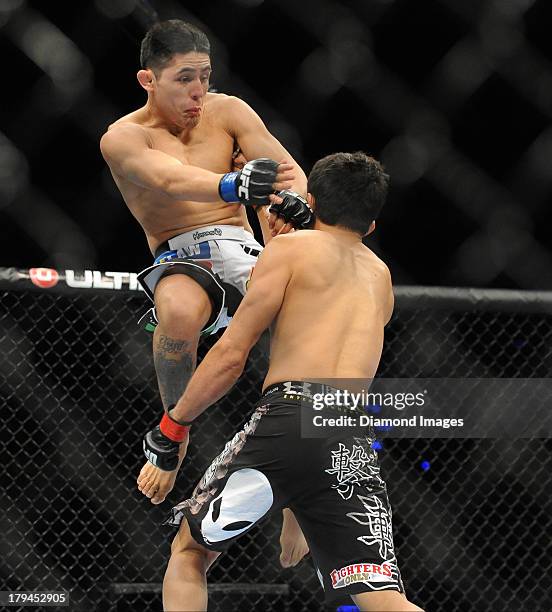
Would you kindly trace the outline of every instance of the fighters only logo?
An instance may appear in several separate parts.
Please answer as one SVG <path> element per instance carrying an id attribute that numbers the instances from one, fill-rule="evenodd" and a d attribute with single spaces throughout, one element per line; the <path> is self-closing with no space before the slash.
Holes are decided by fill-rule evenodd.
<path id="1" fill-rule="evenodd" d="M 393 582 L 391 564 L 384 562 L 380 565 L 374 564 L 352 564 L 339 569 L 334 569 L 330 574 L 333 589 L 343 588 L 352 584 L 361 582 L 377 590 L 371 583 L 378 582 Z"/>

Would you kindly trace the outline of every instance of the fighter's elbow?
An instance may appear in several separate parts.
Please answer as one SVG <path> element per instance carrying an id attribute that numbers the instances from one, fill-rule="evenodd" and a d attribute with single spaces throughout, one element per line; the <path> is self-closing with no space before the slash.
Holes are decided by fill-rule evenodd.
<path id="1" fill-rule="evenodd" d="M 239 349 L 234 349 L 228 354 L 227 359 L 228 368 L 230 369 L 239 376 L 243 372 L 247 358 L 248 354 L 247 352 Z"/>
<path id="2" fill-rule="evenodd" d="M 248 355 L 248 351 L 240 346 L 232 345 L 222 340 L 218 344 L 220 345 L 217 357 L 221 368 L 225 371 L 239 377 L 243 371 Z"/>

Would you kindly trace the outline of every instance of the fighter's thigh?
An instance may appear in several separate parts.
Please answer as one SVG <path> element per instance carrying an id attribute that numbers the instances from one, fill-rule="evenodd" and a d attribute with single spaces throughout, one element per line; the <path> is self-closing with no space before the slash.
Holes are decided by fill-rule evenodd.
<path id="1" fill-rule="evenodd" d="M 161 326 L 202 328 L 211 317 L 212 307 L 211 299 L 203 287 L 189 276 L 179 273 L 164 275 L 156 285 L 154 296 L 156 311 L 159 322 Z"/>
<path id="2" fill-rule="evenodd" d="M 361 612 L 424 612 L 422 609 L 407 600 L 404 594 L 391 591 L 384 591 L 380 592 L 368 592 L 352 595 L 353 600 Z"/>
<path id="3" fill-rule="evenodd" d="M 257 261 L 257 256 L 262 250 L 262 246 L 252 237 L 247 239 L 245 243 L 241 243 L 237 241 L 217 241 L 224 268 L 224 272 L 223 277 L 225 282 L 236 288 L 244 296 L 247 289 L 247 285 Z"/>
<path id="4" fill-rule="evenodd" d="M 183 518 L 179 529 L 171 545 L 171 555 L 177 555 L 180 553 L 190 553 L 195 554 L 204 561 L 206 571 L 222 553 L 209 550 L 197 543 L 191 534 L 187 520 Z"/>

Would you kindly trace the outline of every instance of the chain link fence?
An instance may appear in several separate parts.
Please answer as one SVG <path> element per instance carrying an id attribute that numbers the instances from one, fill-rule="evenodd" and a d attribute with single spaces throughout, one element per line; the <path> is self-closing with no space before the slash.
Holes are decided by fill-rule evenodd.
<path id="1" fill-rule="evenodd" d="M 65 590 L 71 592 L 71 610 L 161 610 L 160 588 L 173 531 L 160 525 L 171 505 L 189 494 L 210 460 L 246 418 L 258 394 L 266 366 L 265 347 L 254 348 L 242 379 L 216 410 L 205 412 L 194 432 L 188 459 L 173 491 L 162 507 L 152 506 L 136 489 L 135 480 L 142 463 L 141 437 L 161 415 L 151 354 L 151 337 L 134 324 L 144 305 L 144 296 L 122 284 L 122 289 L 69 289 L 61 282 L 50 288 L 37 288 L 13 268 L 0 274 L 0 375 L 3 475 L 2 588 L 13 590 Z M 550 440 L 427 440 L 384 440 L 379 453 L 394 512 L 395 542 L 409 597 L 429 611 L 547 611 L 552 609 L 550 538 L 552 531 L 552 465 Z M 398 288 L 396 311 L 388 329 L 379 375 L 389 377 L 549 377 L 552 364 L 552 296 L 545 294 L 515 292 Z M 280 518 L 276 517 L 240 539 L 210 571 L 210 610 L 318 611 L 324 609 L 323 594 L 309 559 L 294 569 L 283 570 L 278 563 Z M 199 354 L 204 355 L 215 338 L 202 343 Z M 352 603 L 344 597 L 328 609 Z"/>

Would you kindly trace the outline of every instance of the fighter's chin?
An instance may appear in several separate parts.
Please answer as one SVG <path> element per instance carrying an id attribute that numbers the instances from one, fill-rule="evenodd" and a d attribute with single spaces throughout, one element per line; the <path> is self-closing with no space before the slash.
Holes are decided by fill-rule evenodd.
<path id="1" fill-rule="evenodd" d="M 197 115 L 195 115 L 188 118 L 188 121 L 190 125 L 195 125 L 199 124 L 201 118 L 199 114 Z"/>
<path id="2" fill-rule="evenodd" d="M 181 117 L 178 117 L 178 120 L 176 122 L 179 128 L 187 130 L 196 126 L 199 122 L 199 117 L 192 117 L 185 116 Z"/>
<path id="3" fill-rule="evenodd" d="M 183 127 L 193 127 L 200 123 L 200 114 L 189 114 L 185 113 L 181 118 L 181 123 Z"/>

